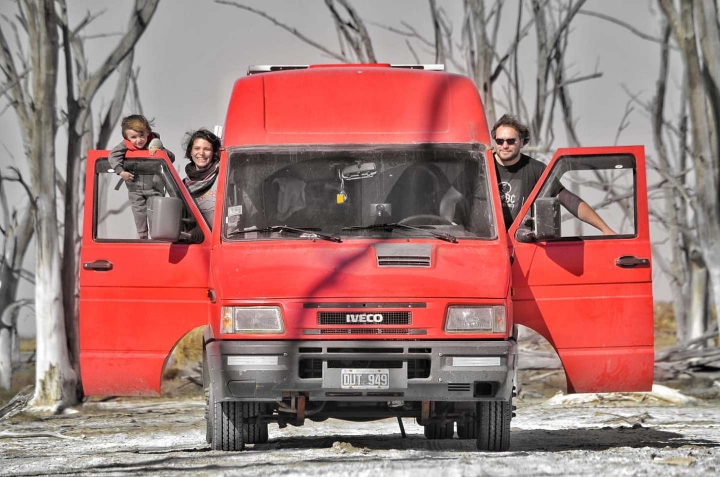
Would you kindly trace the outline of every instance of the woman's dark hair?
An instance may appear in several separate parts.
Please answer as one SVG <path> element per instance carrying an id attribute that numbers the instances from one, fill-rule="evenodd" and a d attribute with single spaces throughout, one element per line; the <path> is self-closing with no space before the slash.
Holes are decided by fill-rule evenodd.
<path id="1" fill-rule="evenodd" d="M 514 116 L 507 114 L 505 114 L 496 122 L 491 131 L 491 135 L 492 139 L 496 139 L 496 130 L 500 127 L 504 126 L 513 128 L 517 131 L 521 142 L 523 146 L 528 144 L 530 137 L 530 133 L 528 127 L 524 125 Z"/>
<path id="2" fill-rule="evenodd" d="M 186 132 L 182 145 L 185 150 L 185 158 L 186 158 L 192 161 L 191 152 L 194 142 L 198 139 L 203 139 L 207 141 L 211 144 L 213 151 L 212 161 L 219 161 L 221 146 L 221 140 L 213 133 L 206 129 L 202 128 L 192 132 Z"/>

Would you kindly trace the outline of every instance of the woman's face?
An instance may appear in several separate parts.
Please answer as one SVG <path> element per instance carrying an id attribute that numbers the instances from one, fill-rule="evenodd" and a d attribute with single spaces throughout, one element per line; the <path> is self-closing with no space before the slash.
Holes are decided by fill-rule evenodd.
<path id="1" fill-rule="evenodd" d="M 209 165 L 212 160 L 213 154 L 213 149 L 211 143 L 204 139 L 200 138 L 194 140 L 191 151 L 191 156 L 192 160 L 198 169 L 201 169 Z"/>

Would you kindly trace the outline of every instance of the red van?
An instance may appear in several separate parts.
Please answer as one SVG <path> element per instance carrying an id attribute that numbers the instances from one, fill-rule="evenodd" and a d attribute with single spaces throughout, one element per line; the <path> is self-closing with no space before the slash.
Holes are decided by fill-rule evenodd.
<path id="1" fill-rule="evenodd" d="M 543 335 L 556 350 L 566 372 L 568 392 L 646 391 L 651 388 L 653 373 L 653 314 L 644 148 L 640 146 L 559 149 L 510 230 L 505 232 L 488 126 L 476 87 L 468 78 L 425 66 L 375 64 L 259 67 L 235 83 L 228 109 L 213 223 L 206 223 L 165 154 L 129 153 L 125 168 L 153 175 L 166 191 L 150 205 L 150 239 L 138 240 L 126 192 L 107 162 L 108 151 L 89 151 L 80 284 L 81 377 L 87 395 L 135 395 L 159 393 L 163 366 L 175 344 L 191 329 L 204 325 L 204 379 L 207 402 L 207 438 L 213 449 L 236 450 L 268 440 L 268 423 L 300 425 L 307 419 L 371 420 L 392 417 L 417 419 L 430 439 L 458 438 L 475 439 L 479 450 L 508 450 L 517 360 L 517 325 L 525 325 Z M 557 180 L 593 204 L 618 235 L 603 236 L 562 213 L 551 193 Z"/>

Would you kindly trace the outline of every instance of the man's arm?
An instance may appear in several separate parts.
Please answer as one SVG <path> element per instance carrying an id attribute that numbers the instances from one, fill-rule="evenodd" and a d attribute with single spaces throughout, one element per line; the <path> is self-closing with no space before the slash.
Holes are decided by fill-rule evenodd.
<path id="1" fill-rule="evenodd" d="M 605 235 L 617 235 L 592 208 L 578 196 L 563 188 L 557 195 L 558 198 L 561 204 L 577 218 L 593 226 L 599 230 Z"/>

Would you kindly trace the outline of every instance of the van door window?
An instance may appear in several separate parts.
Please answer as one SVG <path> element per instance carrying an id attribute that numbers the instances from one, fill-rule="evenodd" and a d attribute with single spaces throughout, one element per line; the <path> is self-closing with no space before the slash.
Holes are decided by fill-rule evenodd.
<path id="1" fill-rule="evenodd" d="M 115 174 L 106 158 L 96 161 L 95 176 L 96 185 L 94 199 L 95 203 L 93 228 L 94 238 L 99 241 L 152 241 L 149 222 L 152 217 L 153 202 L 156 197 L 178 197 L 183 200 L 184 210 L 183 216 L 188 218 L 193 217 L 164 161 L 156 159 L 125 159 L 124 169 L 134 174 L 134 181 L 127 182 Z M 187 219 L 183 229 L 191 229 L 195 220 Z"/>
<path id="2" fill-rule="evenodd" d="M 600 156 L 566 156 L 558 158 L 555 167 L 545 182 L 535 202 L 539 203 L 538 199 L 557 197 L 562 189 L 572 192 L 592 208 L 615 233 L 614 237 L 622 236 L 631 237 L 636 236 L 636 173 L 635 160 L 632 155 L 604 155 Z M 560 229 L 558 238 L 580 238 L 603 237 L 602 231 L 580 220 L 564 207 L 560 207 Z M 537 203 L 530 211 L 537 211 Z M 533 223 L 526 220 L 527 225 Z"/>

